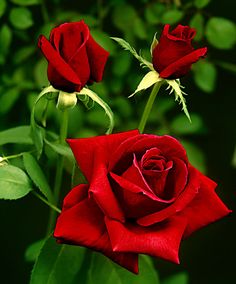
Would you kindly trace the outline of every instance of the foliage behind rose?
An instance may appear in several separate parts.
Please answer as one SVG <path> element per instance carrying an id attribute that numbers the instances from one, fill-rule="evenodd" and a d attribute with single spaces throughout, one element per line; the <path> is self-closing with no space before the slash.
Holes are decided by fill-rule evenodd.
<path id="1" fill-rule="evenodd" d="M 78 21 L 80 22 L 65 23 L 51 30 L 50 41 L 48 41 L 42 34 L 39 38 L 38 45 L 48 62 L 48 79 L 53 86 L 57 89 L 69 92 L 80 91 L 86 84 L 94 81 L 98 82 L 102 80 L 104 68 L 108 57 L 109 53 L 105 50 L 96 42 L 94 40 L 90 34 L 89 27 L 82 21 Z"/>
<path id="2" fill-rule="evenodd" d="M 121 133 L 91 138 L 68 140 L 76 158 L 79 166 L 88 180 L 88 184 L 81 184 L 72 189 L 65 199 L 62 212 L 58 219 L 54 234 L 59 242 L 86 246 L 102 252 L 121 265 L 134 272 L 138 273 L 138 254 L 142 253 L 179 263 L 178 253 L 181 240 L 196 230 L 228 214 L 229 210 L 218 197 L 214 191 L 216 184 L 189 164 L 185 150 L 177 140 L 170 136 L 160 136 L 141 134 L 136 131 L 130 131 Z"/>

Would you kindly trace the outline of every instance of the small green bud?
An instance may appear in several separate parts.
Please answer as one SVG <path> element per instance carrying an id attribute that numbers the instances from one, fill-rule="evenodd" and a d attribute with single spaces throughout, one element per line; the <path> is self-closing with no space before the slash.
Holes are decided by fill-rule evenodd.
<path id="1" fill-rule="evenodd" d="M 57 108 L 63 111 L 64 110 L 71 108 L 72 108 L 76 105 L 77 101 L 76 93 L 68 93 L 61 91 L 59 93 L 57 104 Z"/>

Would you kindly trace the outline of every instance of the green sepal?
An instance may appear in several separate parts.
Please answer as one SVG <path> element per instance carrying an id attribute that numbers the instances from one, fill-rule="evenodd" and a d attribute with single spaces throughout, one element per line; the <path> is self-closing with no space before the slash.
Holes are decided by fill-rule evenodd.
<path id="1" fill-rule="evenodd" d="M 60 92 L 51 86 L 47 86 L 49 87 L 44 88 L 38 96 L 33 106 L 31 113 L 30 123 L 31 125 L 31 136 L 33 140 L 35 147 L 37 151 L 37 158 L 39 159 L 42 153 L 43 149 L 43 143 L 45 135 L 45 131 L 43 127 L 39 126 L 35 120 L 35 111 L 37 104 L 43 97 L 49 93 L 56 92 Z"/>
<path id="2" fill-rule="evenodd" d="M 154 70 L 153 65 L 152 63 L 148 61 L 138 54 L 136 50 L 132 47 L 131 48 L 130 44 L 123 39 L 115 37 L 111 37 L 111 39 L 113 39 L 115 41 L 122 47 L 126 50 L 130 52 L 140 63 L 141 66 L 147 67 L 151 70 Z"/>
<path id="3" fill-rule="evenodd" d="M 78 97 L 82 96 L 83 99 L 85 99 L 85 101 L 89 101 L 83 96 L 86 96 L 91 99 L 91 100 L 95 102 L 103 108 L 105 112 L 109 119 L 109 124 L 108 129 L 106 132 L 106 134 L 111 134 L 114 127 L 114 116 L 112 111 L 108 104 L 99 97 L 96 93 L 89 89 L 84 87 L 77 95 Z"/>
<path id="4" fill-rule="evenodd" d="M 171 89 L 170 90 L 170 94 L 174 92 L 175 96 L 175 100 L 179 102 L 179 104 L 182 104 L 182 109 L 190 122 L 191 122 L 191 119 L 187 108 L 186 101 L 184 97 L 184 95 L 188 95 L 186 93 L 182 91 L 182 87 L 183 88 L 180 83 L 180 80 L 178 79 L 174 80 L 164 80 L 166 81 L 168 85 L 167 90 Z"/>
<path id="5" fill-rule="evenodd" d="M 159 74 L 155 71 L 150 71 L 143 77 L 134 93 L 129 96 L 129 98 L 135 95 L 136 93 L 146 89 L 150 87 L 156 83 L 163 81 L 163 79 L 159 77 Z"/>

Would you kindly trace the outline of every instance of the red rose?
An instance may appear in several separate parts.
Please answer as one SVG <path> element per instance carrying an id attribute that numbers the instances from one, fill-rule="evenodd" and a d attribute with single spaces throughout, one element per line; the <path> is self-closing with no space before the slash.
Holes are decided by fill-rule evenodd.
<path id="1" fill-rule="evenodd" d="M 226 215 L 230 212 L 214 191 L 216 184 L 189 164 L 185 150 L 177 140 L 170 136 L 161 136 L 141 134 L 136 131 L 127 132 L 91 138 L 68 140 L 79 165 L 88 180 L 88 184 L 81 184 L 72 189 L 64 201 L 62 212 L 58 218 L 54 234 L 58 242 L 84 246 L 100 251 L 113 260 L 133 272 L 138 273 L 138 254 L 140 253 L 158 257 L 178 263 L 178 256 L 179 246 L 182 238 L 188 236 L 194 231 Z"/>
<path id="2" fill-rule="evenodd" d="M 94 81 L 98 82 L 102 80 L 103 72 L 109 53 L 105 50 L 97 43 L 94 40 L 90 34 L 88 26 L 82 21 L 79 22 L 65 23 L 51 30 L 50 41 L 48 41 L 42 34 L 39 38 L 38 45 L 48 62 L 48 79 L 53 86 L 57 89 L 69 92 L 80 91 L 86 84 Z"/>
<path id="3" fill-rule="evenodd" d="M 153 57 L 152 59 L 155 70 L 160 73 L 160 77 L 168 79 L 174 79 L 179 78 L 185 75 L 190 69 L 192 64 L 198 61 L 201 57 L 205 57 L 207 52 L 207 47 L 196 49 L 196 50 L 192 47 L 191 42 L 197 32 L 193 29 L 187 26 L 178 25 L 173 31 L 169 32 L 170 25 L 165 25 L 161 36 L 159 42 L 153 51 Z"/>

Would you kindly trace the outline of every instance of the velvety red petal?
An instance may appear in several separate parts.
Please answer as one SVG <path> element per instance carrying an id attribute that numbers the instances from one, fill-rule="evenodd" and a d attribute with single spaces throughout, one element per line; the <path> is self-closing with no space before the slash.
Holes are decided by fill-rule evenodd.
<path id="1" fill-rule="evenodd" d="M 198 193 L 200 185 L 199 174 L 192 166 L 189 166 L 188 173 L 189 171 L 188 178 L 188 183 L 186 187 L 178 197 L 175 202 L 166 208 L 157 212 L 143 217 L 137 220 L 137 224 L 144 226 L 149 226 L 155 224 L 164 220 L 171 216 L 172 216 L 179 212 L 185 211 L 186 207 L 195 197 Z"/>
<path id="2" fill-rule="evenodd" d="M 80 79 L 81 83 L 81 84 L 80 88 L 77 88 L 76 91 L 80 91 L 88 82 L 90 78 L 90 70 L 89 61 L 85 45 L 82 45 L 73 56 L 68 62 L 68 63 L 75 72 Z"/>
<path id="3" fill-rule="evenodd" d="M 207 50 L 207 48 L 205 47 L 203 48 L 197 49 L 174 62 L 169 65 L 164 69 L 160 72 L 160 77 L 165 78 L 173 79 L 175 78 L 179 78 L 183 76 L 188 72 L 191 67 L 192 64 L 196 62 L 201 58 L 206 56 Z"/>
<path id="4" fill-rule="evenodd" d="M 66 62 L 69 62 L 79 49 L 84 47 L 86 44 L 88 40 L 89 36 L 89 31 L 88 26 L 82 21 L 77 22 L 65 23 L 64 23 L 53 29 L 50 35 L 50 41 L 55 47 L 62 57 Z"/>
<path id="5" fill-rule="evenodd" d="M 67 139 L 67 143 L 68 142 L 73 152 L 77 162 L 81 170 L 89 182 L 91 180 L 93 172 L 94 164 L 94 158 L 97 152 L 103 147 L 105 154 L 104 152 L 103 162 L 106 164 L 111 157 L 112 152 L 112 156 L 117 147 L 124 141 L 130 137 L 135 136 L 139 133 L 138 130 L 134 130 L 126 132 L 108 135 L 98 136 L 93 137 L 89 138 L 75 139 Z"/>
<path id="6" fill-rule="evenodd" d="M 95 81 L 98 82 L 102 80 L 104 69 L 106 63 L 109 55 L 109 53 L 104 49 L 93 39 L 91 35 L 90 35 L 87 43 L 86 46 L 91 73 L 90 78 L 91 81 Z"/>
<path id="7" fill-rule="evenodd" d="M 216 183 L 207 177 L 200 173 L 199 174 L 200 183 L 201 181 L 199 192 L 189 205 L 181 212 L 181 215 L 185 217 L 189 221 L 185 232 L 185 236 L 189 236 L 193 232 L 205 226 L 222 218 L 227 215 L 231 212 L 225 205 L 214 191 L 217 185 Z"/>
<path id="8" fill-rule="evenodd" d="M 75 205 L 77 204 L 88 196 L 88 192 L 89 186 L 88 184 L 81 184 L 76 186 L 65 196 L 63 203 L 63 210 L 65 210 L 69 209 Z"/>
<path id="9" fill-rule="evenodd" d="M 159 257 L 179 264 L 179 259 L 178 255 L 180 243 L 186 226 L 186 219 L 176 216 L 171 218 L 160 224 L 149 227 L 148 228 L 142 227 L 136 224 L 127 223 L 123 224 L 117 221 L 106 218 L 105 217 L 105 221 L 110 239 L 112 245 L 113 251 L 126 252 L 131 252 L 148 254 L 152 256 Z"/>
<path id="10" fill-rule="evenodd" d="M 105 215 L 120 221 L 124 223 L 125 219 L 124 214 L 112 189 L 110 183 L 108 179 L 108 174 L 106 164 L 105 164 L 101 161 L 103 158 L 102 152 L 99 152 L 96 156 L 94 163 L 93 176 L 90 183 L 89 193 L 92 194 L 93 197 L 96 201 L 100 208 L 104 213 Z"/>
<path id="11" fill-rule="evenodd" d="M 196 34 L 196 30 L 188 26 L 184 26 L 179 24 L 176 28 L 169 33 L 167 35 L 168 38 L 171 39 L 175 40 L 190 41 L 193 39 Z"/>
<path id="12" fill-rule="evenodd" d="M 140 218 L 146 215 L 163 209 L 166 205 L 161 202 L 157 202 L 158 198 L 154 195 L 145 190 L 138 185 L 140 184 L 133 183 L 113 173 L 109 173 L 111 177 L 114 182 L 112 183 L 112 187 L 121 206 L 127 218 Z"/>
<path id="13" fill-rule="evenodd" d="M 48 66 L 47 73 L 48 79 L 51 84 L 55 88 L 66 92 L 71 93 L 78 89 L 80 89 L 82 85 L 80 84 L 75 84 L 67 80 L 58 73 L 57 71 L 49 61 Z"/>
<path id="14" fill-rule="evenodd" d="M 172 169 L 168 171 L 168 175 L 166 179 L 166 181 L 164 189 L 164 195 L 167 200 L 171 198 L 178 198 L 179 194 L 184 190 L 188 180 L 188 171 L 187 164 L 182 160 L 177 158 L 173 158 L 172 161 L 173 161 L 173 165 Z"/>
<path id="15" fill-rule="evenodd" d="M 40 36 L 39 38 L 38 45 L 47 60 L 50 64 L 56 71 L 61 76 L 67 81 L 76 85 L 81 85 L 80 79 L 79 79 L 77 75 L 73 70 L 63 59 L 58 52 L 54 49 L 50 43 L 44 36 Z M 55 83 L 59 85 L 60 85 L 60 82 L 51 82 L 52 84 Z"/>
<path id="16" fill-rule="evenodd" d="M 163 156 L 168 160 L 170 160 L 175 157 L 183 160 L 184 161 L 188 162 L 186 152 L 182 145 L 174 138 L 168 135 L 160 136 L 148 134 L 141 134 L 143 135 L 138 135 L 126 140 L 121 144 L 110 158 L 109 165 L 109 171 L 121 174 L 125 164 L 126 166 L 125 170 L 133 162 L 133 156 L 134 152 L 137 156 L 143 156 L 148 149 L 155 147 L 161 150 Z"/>
<path id="17" fill-rule="evenodd" d="M 186 41 L 175 37 L 175 36 L 168 35 L 168 37 L 166 36 L 161 36 L 159 43 L 154 49 L 153 52 L 153 57 L 152 59 L 154 68 L 160 73 L 167 67 L 175 62 L 193 51 L 193 47 L 191 45 L 190 41 Z"/>
<path id="18" fill-rule="evenodd" d="M 138 271 L 138 262 L 137 255 L 133 253 L 118 253 L 112 251 L 111 245 L 104 222 L 104 218 L 102 213 L 95 203 L 90 199 L 86 199 L 81 202 L 67 210 L 63 211 L 58 218 L 56 226 L 54 233 L 54 237 L 58 239 L 62 243 L 70 244 L 74 245 L 85 246 L 101 252 L 122 266 L 135 273 L 139 272 Z"/>

